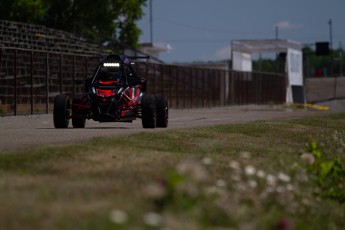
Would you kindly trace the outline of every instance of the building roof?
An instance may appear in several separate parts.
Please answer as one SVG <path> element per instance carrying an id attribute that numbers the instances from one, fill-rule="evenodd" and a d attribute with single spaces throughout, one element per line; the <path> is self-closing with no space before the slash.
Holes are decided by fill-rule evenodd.
<path id="1" fill-rule="evenodd" d="M 233 40 L 232 43 L 232 51 L 236 51 L 239 52 L 252 54 L 255 53 L 260 53 L 279 52 L 286 52 L 288 48 L 297 50 L 301 50 L 302 48 L 302 44 L 296 41 L 280 39 L 266 39 L 262 40 Z"/>
<path id="2" fill-rule="evenodd" d="M 147 53 L 151 55 L 156 58 L 159 58 L 160 53 L 165 52 L 169 52 L 171 51 L 171 47 L 170 44 L 164 43 L 141 43 L 139 48 L 142 52 Z"/>

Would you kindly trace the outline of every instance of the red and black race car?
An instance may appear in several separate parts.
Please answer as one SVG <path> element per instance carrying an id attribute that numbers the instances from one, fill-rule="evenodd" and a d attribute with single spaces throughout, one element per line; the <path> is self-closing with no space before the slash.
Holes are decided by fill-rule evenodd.
<path id="1" fill-rule="evenodd" d="M 85 84 L 85 95 L 73 97 L 72 103 L 68 95 L 63 94 L 55 96 L 53 117 L 55 128 L 68 128 L 69 120 L 72 119 L 72 126 L 75 128 L 85 128 L 86 119 L 91 119 L 101 122 L 131 122 L 137 118 L 141 118 L 143 128 L 157 128 L 155 127 L 166 128 L 168 125 L 168 101 L 166 96 L 160 96 L 146 95 L 146 80 L 138 77 L 133 67 L 135 57 L 131 58 L 123 55 L 108 55 L 99 64 L 94 73 L 93 77 L 85 80 L 77 80 L 76 84 Z"/>

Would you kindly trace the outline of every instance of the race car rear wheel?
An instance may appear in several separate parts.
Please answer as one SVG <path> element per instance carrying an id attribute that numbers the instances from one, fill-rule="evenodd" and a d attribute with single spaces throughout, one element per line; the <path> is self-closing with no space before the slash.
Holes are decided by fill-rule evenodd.
<path id="1" fill-rule="evenodd" d="M 168 100 L 166 96 L 157 96 L 156 99 L 156 109 L 157 121 L 156 126 L 162 128 L 167 128 L 168 126 Z"/>
<path id="2" fill-rule="evenodd" d="M 78 113 L 78 111 L 74 109 L 73 110 L 73 105 L 72 107 L 72 124 L 73 128 L 85 128 L 86 120 L 85 116 L 82 114 Z M 82 102 L 80 95 L 73 98 L 73 100 L 72 105 L 76 104 L 81 104 Z"/>
<path id="3" fill-rule="evenodd" d="M 55 97 L 54 104 L 54 109 L 53 113 L 54 127 L 57 128 L 68 128 L 70 115 L 71 113 L 70 108 L 71 108 L 69 96 L 65 95 L 58 95 Z"/>
<path id="4" fill-rule="evenodd" d="M 155 128 L 156 126 L 156 104 L 155 97 L 153 96 L 149 96 L 145 95 L 142 99 L 142 124 L 143 128 Z"/>

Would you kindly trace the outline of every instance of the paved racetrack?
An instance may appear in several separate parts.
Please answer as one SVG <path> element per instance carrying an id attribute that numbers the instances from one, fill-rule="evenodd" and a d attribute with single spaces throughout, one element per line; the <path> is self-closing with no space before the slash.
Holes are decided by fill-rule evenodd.
<path id="1" fill-rule="evenodd" d="M 169 116 L 169 129 L 142 129 L 140 118 L 132 123 L 99 123 L 91 120 L 87 120 L 86 129 L 75 129 L 71 128 L 65 129 L 55 129 L 53 125 L 53 118 L 51 114 L 27 116 L 5 117 L 0 117 L 0 150 L 11 150 L 36 147 L 38 146 L 57 145 L 86 140 L 96 137 L 105 136 L 116 136 L 147 132 L 158 132 L 168 130 L 186 128 L 210 126 L 220 124 L 229 124 L 244 123 L 259 120 L 284 119 L 291 119 L 314 115 L 324 115 L 334 113 L 345 112 L 345 100 L 338 100 L 321 104 L 330 106 L 329 110 L 325 111 L 310 109 L 297 110 L 281 106 L 263 106 L 253 105 L 224 107 L 205 109 L 180 109 L 182 110 L 171 109 Z"/>

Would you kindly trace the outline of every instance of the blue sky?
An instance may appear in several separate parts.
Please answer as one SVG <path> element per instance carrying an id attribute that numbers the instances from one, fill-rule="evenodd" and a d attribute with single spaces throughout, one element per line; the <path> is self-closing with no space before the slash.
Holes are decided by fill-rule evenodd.
<path id="1" fill-rule="evenodd" d="M 210 61 L 226 59 L 230 58 L 230 41 L 236 39 L 268 39 L 275 38 L 275 26 L 278 25 L 279 31 L 279 38 L 294 40 L 304 43 L 314 43 L 318 41 L 330 41 L 329 22 L 332 18 L 333 40 L 333 48 L 338 48 L 340 41 L 345 49 L 345 0 L 152 0 L 153 6 L 153 41 L 171 44 L 172 49 L 169 53 L 161 54 L 161 59 L 167 62 L 186 61 Z M 149 0 L 148 6 L 144 8 L 145 16 L 137 23 L 142 32 L 140 42 L 150 42 Z"/>

